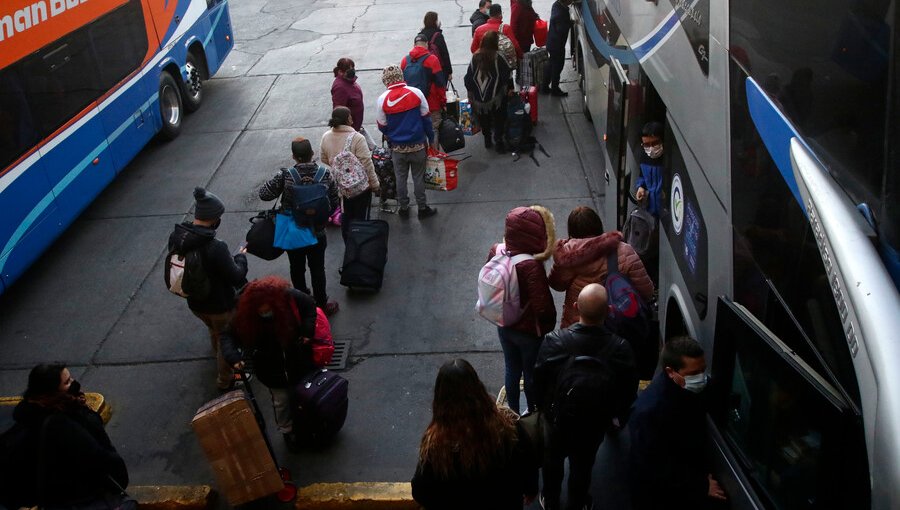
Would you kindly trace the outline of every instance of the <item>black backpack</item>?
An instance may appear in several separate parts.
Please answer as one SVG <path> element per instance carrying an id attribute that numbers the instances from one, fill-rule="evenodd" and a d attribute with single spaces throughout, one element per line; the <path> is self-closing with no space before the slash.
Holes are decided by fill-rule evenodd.
<path id="1" fill-rule="evenodd" d="M 570 430 L 574 428 L 597 427 L 609 421 L 614 415 L 613 404 L 616 400 L 615 391 L 615 376 L 613 364 L 607 358 L 613 347 L 625 342 L 621 338 L 613 337 L 596 356 L 580 355 L 570 351 L 557 375 L 555 387 L 548 413 L 552 424 L 557 427 Z M 563 344 L 568 351 L 572 333 L 565 331 L 567 338 L 563 338 Z"/>

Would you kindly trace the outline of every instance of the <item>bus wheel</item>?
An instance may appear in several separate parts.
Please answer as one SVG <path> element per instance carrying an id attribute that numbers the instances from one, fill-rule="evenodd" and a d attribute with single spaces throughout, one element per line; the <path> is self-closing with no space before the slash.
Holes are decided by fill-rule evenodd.
<path id="1" fill-rule="evenodd" d="M 195 112 L 200 108 L 203 97 L 202 82 L 203 78 L 201 66 L 193 53 L 188 53 L 186 61 L 186 67 L 187 80 L 184 84 L 183 104 L 185 110 L 189 113 Z"/>
<path id="2" fill-rule="evenodd" d="M 175 80 L 169 73 L 164 71 L 160 74 L 159 97 L 159 102 L 162 124 L 160 135 L 164 140 L 172 140 L 180 134 L 183 116 L 183 105 L 179 87 Z"/>

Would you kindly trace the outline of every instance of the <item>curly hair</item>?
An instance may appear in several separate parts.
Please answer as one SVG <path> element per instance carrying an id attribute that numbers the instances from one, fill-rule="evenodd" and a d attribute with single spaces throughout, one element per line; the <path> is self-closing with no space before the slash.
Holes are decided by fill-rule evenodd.
<path id="1" fill-rule="evenodd" d="M 254 281 L 247 284 L 240 296 L 234 321 L 237 338 L 243 347 L 254 347 L 258 337 L 260 322 L 259 309 L 266 304 L 273 310 L 276 339 L 285 346 L 298 335 L 298 322 L 291 307 L 289 290 L 292 285 L 283 278 L 276 276 L 268 276 Z"/>

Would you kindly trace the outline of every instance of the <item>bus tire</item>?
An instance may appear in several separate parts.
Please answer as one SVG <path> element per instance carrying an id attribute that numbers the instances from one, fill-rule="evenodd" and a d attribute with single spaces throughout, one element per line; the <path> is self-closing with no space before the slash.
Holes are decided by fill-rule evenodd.
<path id="1" fill-rule="evenodd" d="M 162 122 L 162 126 L 159 134 L 162 139 L 167 140 L 172 140 L 178 137 L 181 131 L 184 110 L 179 85 L 169 72 L 163 71 L 160 76 L 159 93 L 159 105 Z"/>
<path id="2" fill-rule="evenodd" d="M 202 61 L 191 52 L 189 52 L 186 59 L 186 70 L 187 78 L 183 85 L 183 91 L 182 96 L 184 109 L 188 113 L 192 113 L 196 111 L 200 108 L 203 98 L 203 74 Z"/>

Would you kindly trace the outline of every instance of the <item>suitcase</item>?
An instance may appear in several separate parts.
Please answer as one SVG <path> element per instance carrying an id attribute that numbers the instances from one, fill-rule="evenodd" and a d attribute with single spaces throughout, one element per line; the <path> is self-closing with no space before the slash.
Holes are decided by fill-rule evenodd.
<path id="1" fill-rule="evenodd" d="M 392 158 L 390 149 L 382 147 L 377 147 L 372 153 L 372 159 L 376 174 L 380 184 L 381 191 L 379 196 L 382 200 L 392 199 L 396 199 L 396 179 L 392 162 Z"/>
<path id="2" fill-rule="evenodd" d="M 251 401 L 243 391 L 237 390 L 228 393 L 203 405 L 193 417 L 191 424 L 212 467 L 221 493 L 225 496 L 232 507 L 277 493 L 286 487 L 258 422 Z"/>
<path id="3" fill-rule="evenodd" d="M 330 439 L 339 432 L 345 421 L 348 410 L 348 381 L 333 372 L 323 369 L 318 369 L 302 379 L 297 385 L 294 392 L 295 402 L 293 413 L 294 430 L 298 437 L 320 441 Z"/>
<path id="4" fill-rule="evenodd" d="M 545 67 L 549 62 L 549 56 L 548 51 L 544 48 L 539 47 L 523 54 L 523 66 L 524 74 L 522 86 L 526 87 L 534 85 L 539 87 L 544 84 L 545 76 Z"/>
<path id="5" fill-rule="evenodd" d="M 381 220 L 359 220 L 350 222 L 346 238 L 344 259 L 341 271 L 341 279 L 340 284 L 353 289 L 360 288 L 380 290 L 383 280 L 383 274 L 387 259 L 389 227 L 388 222 Z"/>
<path id="6" fill-rule="evenodd" d="M 529 114 L 533 125 L 536 125 L 538 120 L 538 88 L 535 86 L 530 86 L 528 87 L 524 87 L 520 93 L 522 101 L 529 106 Z"/>

